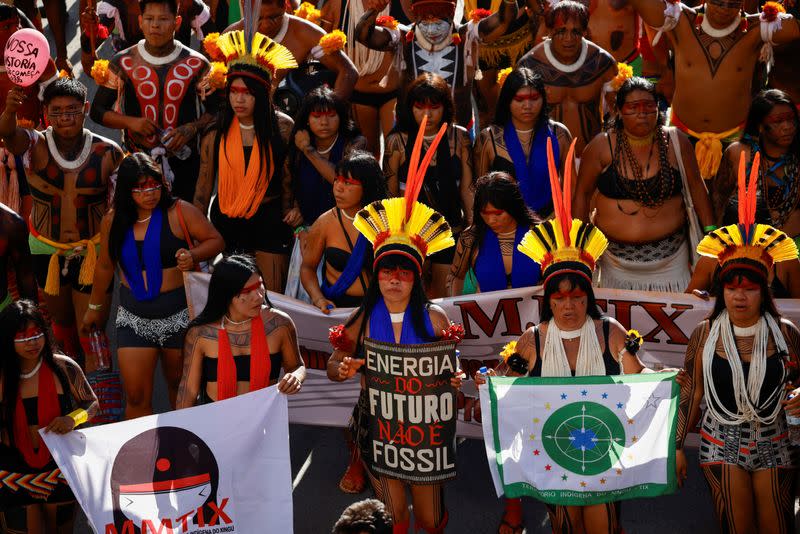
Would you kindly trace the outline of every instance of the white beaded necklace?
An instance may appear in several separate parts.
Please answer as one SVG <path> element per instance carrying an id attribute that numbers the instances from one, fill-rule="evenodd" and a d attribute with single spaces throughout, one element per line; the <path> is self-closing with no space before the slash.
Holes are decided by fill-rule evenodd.
<path id="1" fill-rule="evenodd" d="M 788 353 L 787 345 L 779 326 L 771 314 L 765 313 L 754 326 L 754 339 L 748 376 L 745 382 L 743 369 L 727 310 L 723 310 L 713 323 L 703 349 L 703 366 L 704 394 L 712 400 L 707 403 L 708 413 L 719 423 L 729 425 L 738 425 L 745 422 L 757 422 L 768 425 L 773 423 L 783 407 L 775 398 L 783 392 L 783 378 L 780 383 L 764 402 L 759 402 L 767 365 L 767 347 L 769 335 L 771 332 L 779 353 Z M 732 412 L 722 403 L 717 392 L 712 370 L 717 341 L 720 336 L 731 372 L 731 378 L 737 413 Z M 767 415 L 762 417 L 759 413 L 772 402 L 776 404 Z"/>
<path id="2" fill-rule="evenodd" d="M 399 312 L 397 313 L 389 313 L 391 322 L 394 324 L 397 323 L 402 323 L 404 319 L 404 316 L 405 312 Z"/>
<path id="3" fill-rule="evenodd" d="M 593 319 L 587 315 L 582 328 L 576 331 L 570 331 L 562 332 L 556 324 L 555 320 L 549 321 L 542 356 L 542 369 L 541 376 L 546 377 L 555 376 L 568 377 L 572 374 L 562 339 L 564 334 L 571 337 L 565 339 L 580 337 L 575 374 L 577 376 L 588 376 L 605 375 L 605 367 Z"/>
<path id="4" fill-rule="evenodd" d="M 583 66 L 588 54 L 588 43 L 586 39 L 582 39 L 582 47 L 578 59 L 573 63 L 568 65 L 562 63 L 556 59 L 551 49 L 551 39 L 544 40 L 544 52 L 546 57 L 553 67 L 562 72 L 567 73 L 575 72 Z"/>
<path id="5" fill-rule="evenodd" d="M 320 155 L 324 155 L 329 153 L 333 148 L 338 140 L 338 134 L 337 134 L 333 141 L 325 150 L 317 149 L 317 151 Z"/>
<path id="6" fill-rule="evenodd" d="M 39 360 L 33 370 L 27 373 L 20 373 L 20 378 L 23 379 L 28 379 L 34 376 L 39 370 L 42 364 L 43 360 L 40 356 Z"/>
<path id="7" fill-rule="evenodd" d="M 92 135 L 90 131 L 86 129 L 83 130 L 83 143 L 81 151 L 74 160 L 68 160 L 61 155 L 55 142 L 53 135 L 52 126 L 47 128 L 44 132 L 49 151 L 52 157 L 61 168 L 68 171 L 72 171 L 81 167 L 86 161 L 91 153 L 92 143 Z"/>
<path id="8" fill-rule="evenodd" d="M 239 125 L 240 129 L 245 130 L 253 130 L 254 128 L 254 124 L 249 125 L 245 125 L 240 122 L 239 121 Z"/>
<path id="9" fill-rule="evenodd" d="M 724 38 L 728 36 L 732 33 L 741 25 L 741 19 L 735 19 L 727 28 L 718 29 L 713 27 L 706 16 L 703 16 L 701 27 L 702 31 L 711 37 L 718 39 Z"/>
<path id="10" fill-rule="evenodd" d="M 342 215 L 344 217 L 348 220 L 352 222 L 353 222 L 355 218 L 355 214 L 354 216 L 350 216 L 344 211 L 346 210 L 339 209 L 339 211 Z"/>
<path id="11" fill-rule="evenodd" d="M 248 318 L 244 320 L 240 321 L 235 321 L 231 319 L 226 315 L 224 315 L 221 321 L 221 329 L 224 329 L 224 324 L 226 320 L 231 324 L 236 325 L 241 325 L 246 323 L 252 320 L 252 318 Z"/>

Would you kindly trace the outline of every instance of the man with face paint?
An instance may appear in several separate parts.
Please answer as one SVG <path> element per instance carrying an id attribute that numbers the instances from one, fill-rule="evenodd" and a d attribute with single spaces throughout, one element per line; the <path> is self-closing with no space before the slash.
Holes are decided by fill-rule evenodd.
<path id="1" fill-rule="evenodd" d="M 787 15 L 778 17 L 771 24 L 757 15 L 746 15 L 743 10 L 743 0 L 711 0 L 703 7 L 694 9 L 680 3 L 665 3 L 661 0 L 628 0 L 647 24 L 666 34 L 674 51 L 675 90 L 672 103 L 672 123 L 692 137 L 702 177 L 710 181 L 716 174 L 722 159 L 723 146 L 735 140 L 740 136 L 750 105 L 753 73 L 765 46 L 771 50 L 772 45 L 785 44 L 800 38 L 800 27 L 797 20 Z"/>
<path id="2" fill-rule="evenodd" d="M 91 357 L 88 337 L 77 339 L 76 320 L 85 314 L 89 301 L 101 220 L 107 209 L 114 174 L 122 158 L 122 150 L 112 141 L 96 135 L 84 128 L 85 113 L 88 109 L 85 86 L 73 79 L 60 78 L 47 87 L 44 93 L 45 116 L 51 126 L 43 132 L 18 126 L 16 113 L 26 96 L 19 87 L 7 92 L 5 110 L 0 115 L 0 136 L 11 153 L 18 155 L 30 151 L 30 171 L 28 179 L 34 201 L 29 223 L 31 249 L 34 255 L 33 266 L 38 285 L 44 288 L 44 300 L 53 319 L 53 331 L 65 352 L 78 359 L 82 350 L 87 357 L 86 368 L 91 371 L 97 366 Z M 111 294 L 106 302 L 97 305 L 97 309 L 107 309 Z"/>
<path id="3" fill-rule="evenodd" d="M 259 13 L 259 17 L 257 31 L 265 35 L 288 49 L 296 59 L 298 63 L 303 63 L 312 56 L 312 51 L 326 34 L 320 27 L 302 18 L 286 13 L 286 3 L 282 0 L 264 0 L 253 2 Z M 333 90 L 343 101 L 348 101 L 359 76 L 357 69 L 351 60 L 342 50 L 322 55 L 319 60 L 322 65 L 335 73 L 336 77 Z M 286 74 L 285 69 L 277 72 L 273 78 L 273 91 Z M 226 31 L 243 29 L 243 22 L 239 21 L 226 29 Z"/>
<path id="4" fill-rule="evenodd" d="M 382 51 L 394 51 L 402 73 L 401 92 L 405 93 L 409 85 L 421 74 L 427 72 L 439 75 L 450 85 L 455 103 L 457 123 L 465 127 L 469 126 L 472 116 L 471 94 L 472 84 L 477 72 L 477 53 L 480 42 L 490 42 L 504 35 L 517 16 L 518 11 L 516 1 L 503 1 L 498 11 L 476 23 L 472 21 L 462 25 L 453 21 L 456 5 L 455 1 L 445 0 L 414 0 L 411 6 L 416 19 L 409 32 L 401 38 L 400 30 L 377 25 L 377 16 L 388 4 L 388 0 L 373 0 L 357 25 L 356 34 L 359 42 L 369 48 Z M 400 100 L 405 100 L 402 94 Z"/>
<path id="5" fill-rule="evenodd" d="M 544 79 L 548 103 L 552 106 L 551 118 L 564 124 L 577 140 L 578 155 L 587 144 L 602 128 L 601 99 L 604 85 L 617 75 L 616 61 L 609 53 L 587 39 L 589 11 L 583 4 L 570 0 L 558 2 L 545 16 L 545 21 L 550 37 L 534 48 L 519 60 L 517 66 L 530 68 L 539 72 Z"/>
<path id="6" fill-rule="evenodd" d="M 16 213 L 0 202 L 0 312 L 12 302 L 12 297 L 8 281 L 9 276 L 13 270 L 16 280 L 17 290 L 20 298 L 37 302 L 37 290 L 32 268 L 32 262 L 28 240 L 28 230 L 24 220 Z"/>

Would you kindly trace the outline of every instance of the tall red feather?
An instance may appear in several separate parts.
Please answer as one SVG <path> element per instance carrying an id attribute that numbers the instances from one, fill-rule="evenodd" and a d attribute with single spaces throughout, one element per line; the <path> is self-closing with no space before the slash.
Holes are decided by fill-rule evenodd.
<path id="1" fill-rule="evenodd" d="M 410 214 L 411 208 L 416 200 L 415 189 L 418 191 L 416 181 L 418 177 L 417 169 L 419 164 L 424 134 L 427 123 L 427 116 L 423 116 L 420 126 L 409 161 L 407 172 L 405 193 L 404 197 L 406 201 L 406 219 Z"/>
<path id="2" fill-rule="evenodd" d="M 563 195 L 562 202 L 564 210 L 564 220 L 570 221 L 569 227 L 571 225 L 572 216 L 571 207 L 572 194 L 571 192 L 572 178 L 574 166 L 573 163 L 574 159 L 574 155 L 577 138 L 574 138 L 570 146 L 565 163 L 563 186 Z"/>
<path id="3" fill-rule="evenodd" d="M 408 220 L 412 212 L 413 206 L 417 199 L 422 186 L 427 169 L 431 161 L 442 138 L 446 132 L 448 124 L 444 122 L 441 126 L 434 139 L 429 146 L 424 158 L 416 171 L 411 185 L 413 190 L 409 193 L 409 184 L 407 179 L 405 200 L 406 198 L 406 220 Z M 424 117 L 416 140 L 422 139 L 425 131 L 426 117 Z"/>
<path id="4" fill-rule="evenodd" d="M 746 214 L 747 193 L 746 180 L 745 155 L 743 151 L 740 156 L 738 171 L 738 223 L 745 226 Z"/>
<path id="5" fill-rule="evenodd" d="M 559 179 L 557 168 L 555 164 L 551 137 L 547 138 L 547 150 L 548 168 L 551 187 L 551 191 L 554 207 L 554 216 L 560 228 L 566 245 L 569 245 L 569 230 L 567 227 L 568 223 L 564 216 L 564 201 L 562 193 L 562 188 Z M 568 220 L 571 222 L 571 218 Z"/>
<path id="6" fill-rule="evenodd" d="M 758 176 L 760 168 L 760 153 L 756 152 L 753 158 L 750 174 L 747 196 L 747 216 L 746 223 L 749 227 L 755 224 L 756 204 L 756 195 L 758 187 Z"/>

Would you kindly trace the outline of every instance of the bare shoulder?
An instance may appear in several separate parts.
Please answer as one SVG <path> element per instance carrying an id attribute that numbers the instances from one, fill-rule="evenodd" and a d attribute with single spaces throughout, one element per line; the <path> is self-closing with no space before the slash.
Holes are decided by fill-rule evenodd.
<path id="1" fill-rule="evenodd" d="M 263 307 L 261 313 L 261 314 L 267 333 L 283 328 L 286 328 L 292 331 L 295 330 L 294 322 L 288 314 L 274 307 Z"/>
<path id="2" fill-rule="evenodd" d="M 450 321 L 448 317 L 444 311 L 439 305 L 431 304 L 428 308 L 429 315 L 435 332 L 439 332 L 449 326 Z"/>
<path id="3" fill-rule="evenodd" d="M 780 324 L 785 333 L 793 336 L 797 339 L 800 339 L 800 329 L 790 320 L 784 317 L 780 318 Z"/>
<path id="4" fill-rule="evenodd" d="M 325 31 L 317 25 L 297 16 L 289 14 L 285 14 L 289 19 L 290 32 L 295 35 L 303 39 L 318 39 L 325 35 Z"/>
<path id="5" fill-rule="evenodd" d="M 62 369 L 72 375 L 78 372 L 82 374 L 84 373 L 76 361 L 64 354 L 58 353 L 54 353 L 53 358 L 54 362 Z"/>
<path id="6" fill-rule="evenodd" d="M 571 139 L 572 135 L 567 126 L 560 122 L 550 120 L 550 124 L 557 137 L 559 140 L 564 139 Z"/>
<path id="7" fill-rule="evenodd" d="M 750 147 L 745 143 L 740 142 L 742 141 L 737 141 L 728 146 L 725 151 L 725 155 L 730 161 L 738 164 L 738 161 L 742 154 L 744 153 L 746 157 L 750 158 Z"/>
<path id="8" fill-rule="evenodd" d="M 613 317 L 608 317 L 609 327 L 609 336 L 615 338 L 623 338 L 627 335 L 627 331 L 623 325 Z M 601 323 L 603 321 L 598 321 Z"/>
<path id="9" fill-rule="evenodd" d="M 278 126 L 281 137 L 284 143 L 288 143 L 291 135 L 291 132 L 294 126 L 294 121 L 291 117 L 280 110 L 276 109 L 275 111 L 277 119 Z"/>
<path id="10" fill-rule="evenodd" d="M 210 324 L 204 324 L 191 327 L 187 332 L 187 340 L 191 337 L 198 339 L 205 339 L 216 340 L 218 337 L 218 332 L 219 330 L 218 325 Z"/>

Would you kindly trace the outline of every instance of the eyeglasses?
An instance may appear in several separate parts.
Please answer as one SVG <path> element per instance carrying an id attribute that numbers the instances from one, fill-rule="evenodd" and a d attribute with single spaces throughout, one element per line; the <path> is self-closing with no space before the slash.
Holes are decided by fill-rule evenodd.
<path id="1" fill-rule="evenodd" d="M 653 100 L 640 100 L 638 101 L 628 102 L 622 105 L 620 112 L 624 115 L 632 115 L 643 114 L 648 115 L 657 112 L 658 108 L 657 102 Z"/>
<path id="2" fill-rule="evenodd" d="M 569 36 L 575 39 L 581 39 L 583 36 L 583 30 L 576 29 L 568 30 L 565 28 L 561 28 L 552 33 L 552 38 L 564 39 Z"/>
<path id="3" fill-rule="evenodd" d="M 52 112 L 48 111 L 47 115 L 50 120 L 56 120 L 62 118 L 72 119 L 76 117 L 84 114 L 84 107 L 77 107 L 75 108 L 68 108 L 62 111 L 54 111 Z"/>
<path id="4" fill-rule="evenodd" d="M 404 269 L 398 267 L 393 269 L 385 268 L 380 269 L 378 273 L 378 279 L 381 281 L 388 281 L 396 279 L 402 282 L 414 282 L 414 272 L 410 270 Z"/>
<path id="5" fill-rule="evenodd" d="M 335 177 L 334 182 L 335 184 L 340 183 L 346 185 L 363 185 L 360 180 L 349 177 L 339 175 Z"/>

